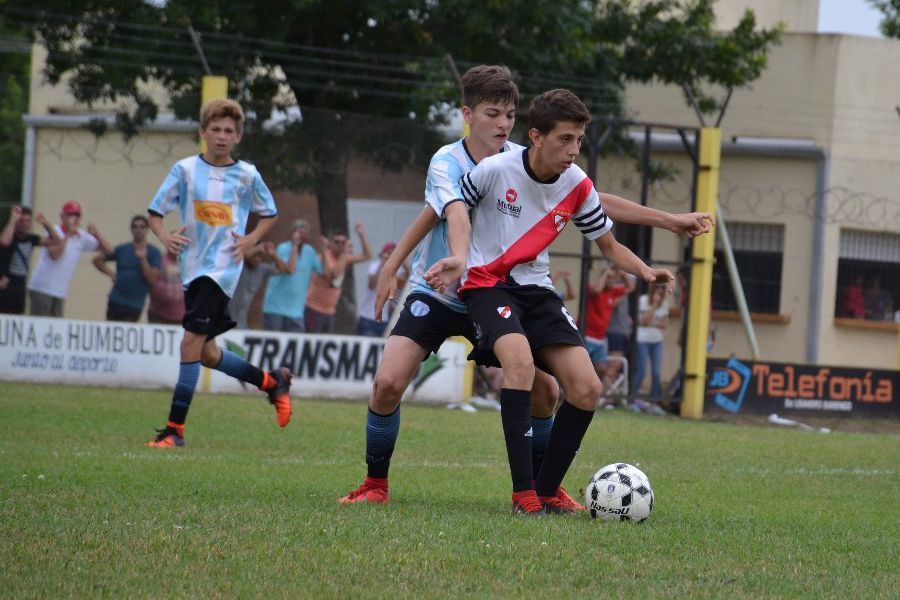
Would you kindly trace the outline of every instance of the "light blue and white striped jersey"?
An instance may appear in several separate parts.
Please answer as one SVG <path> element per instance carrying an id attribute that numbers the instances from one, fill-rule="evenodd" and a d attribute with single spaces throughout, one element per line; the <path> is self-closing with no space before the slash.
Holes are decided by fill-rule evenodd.
<path id="1" fill-rule="evenodd" d="M 235 260 L 233 253 L 235 239 L 232 234 L 244 235 L 250 211 L 264 217 L 274 217 L 277 213 L 273 197 L 254 165 L 240 160 L 228 166 L 218 167 L 209 164 L 198 155 L 181 160 L 173 166 L 147 210 L 163 216 L 177 209 L 180 211 L 181 224 L 187 228 L 184 234 L 191 241 L 179 258 L 182 282 L 185 288 L 195 279 L 206 276 L 214 280 L 229 297 L 233 296 L 244 262 Z"/>
<path id="2" fill-rule="evenodd" d="M 455 311 L 465 313 L 466 309 L 465 304 L 457 296 L 457 284 L 450 285 L 442 294 L 427 284 L 424 279 L 424 273 L 437 261 L 450 255 L 450 250 L 447 235 L 447 224 L 444 211 L 448 204 L 462 199 L 459 183 L 462 176 L 475 167 L 476 163 L 469 153 L 462 139 L 439 149 L 433 156 L 429 166 L 426 180 L 425 201 L 437 214 L 441 220 L 425 237 L 418 247 L 413 261 L 410 279 L 410 293 L 423 293 L 433 297 Z M 521 150 L 525 147 L 507 141 L 502 151 Z"/>

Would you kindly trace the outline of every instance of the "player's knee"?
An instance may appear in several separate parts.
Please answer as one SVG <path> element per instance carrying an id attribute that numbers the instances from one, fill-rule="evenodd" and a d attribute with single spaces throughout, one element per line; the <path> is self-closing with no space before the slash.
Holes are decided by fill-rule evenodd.
<path id="1" fill-rule="evenodd" d="M 594 410 L 598 405 L 602 389 L 602 385 L 598 377 L 579 382 L 571 386 L 571 390 L 567 389 L 566 400 L 571 404 L 583 410 Z"/>
<path id="2" fill-rule="evenodd" d="M 555 379 L 543 377 L 536 377 L 532 388 L 531 403 L 531 412 L 534 417 L 545 418 L 553 415 L 559 395 L 559 387 Z"/>
<path id="3" fill-rule="evenodd" d="M 204 367 L 211 368 L 217 367 L 221 359 L 221 352 L 216 346 L 209 344 L 203 346 L 201 353 L 201 363 Z"/>
<path id="4" fill-rule="evenodd" d="M 535 369 L 533 361 L 530 357 L 519 357 L 507 361 L 502 365 L 503 369 L 503 386 L 507 388 L 518 389 L 531 389 L 535 378 Z"/>
<path id="5" fill-rule="evenodd" d="M 396 375 L 379 371 L 374 378 L 373 389 L 372 406 L 375 411 L 380 414 L 388 414 L 395 410 L 401 399 L 407 383 L 402 381 Z"/>

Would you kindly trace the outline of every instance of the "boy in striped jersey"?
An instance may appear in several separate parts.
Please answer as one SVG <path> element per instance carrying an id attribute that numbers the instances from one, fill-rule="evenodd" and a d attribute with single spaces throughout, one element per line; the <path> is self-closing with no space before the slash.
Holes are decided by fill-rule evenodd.
<path id="1" fill-rule="evenodd" d="M 531 146 L 519 152 L 489 157 L 462 178 L 460 187 L 464 202 L 473 209 L 471 241 L 459 293 L 466 304 L 478 338 L 472 356 L 479 364 L 502 367 L 501 413 L 513 484 L 512 500 L 515 512 L 531 514 L 576 512 L 558 500 L 557 492 L 594 415 L 602 387 L 575 323 L 553 288 L 550 277 L 548 247 L 571 220 L 588 240 L 595 240 L 603 255 L 617 266 L 655 285 L 673 286 L 674 278 L 669 270 L 651 268 L 613 238 L 611 219 L 606 215 L 592 182 L 575 163 L 590 115 L 583 103 L 569 90 L 552 90 L 534 98 L 529 112 Z M 557 413 L 541 469 L 535 473 L 530 459 L 532 440 L 529 421 L 530 391 L 536 364 L 554 375 L 567 395 Z M 434 264 L 425 279 L 438 290 L 453 284 L 461 266 L 455 257 Z"/>
<path id="2" fill-rule="evenodd" d="M 291 413 L 289 390 L 292 373 L 284 367 L 272 372 L 264 372 L 233 353 L 216 345 L 214 338 L 235 326 L 226 309 L 242 270 L 244 257 L 273 226 L 278 218 L 273 197 L 255 167 L 243 161 L 235 161 L 231 155 L 234 146 L 240 141 L 244 116 L 241 107 L 235 102 L 227 100 L 210 100 L 201 109 L 199 134 L 206 143 L 206 151 L 202 154 L 186 158 L 175 164 L 148 208 L 150 227 L 171 254 L 178 255 L 185 294 L 184 336 L 180 346 L 181 362 L 167 424 L 147 446 L 168 448 L 184 445 L 184 424 L 199 375 L 201 365 L 218 370 L 267 392 L 269 400 L 275 407 L 277 421 L 282 428 L 288 423 Z M 174 210 L 179 210 L 182 228 L 171 234 L 164 226 L 163 217 Z M 260 215 L 259 223 L 251 233 L 244 233 L 250 211 Z"/>
<path id="3" fill-rule="evenodd" d="M 507 140 L 514 123 L 518 91 L 508 67 L 483 65 L 470 69 L 463 77 L 463 116 L 470 129 L 470 135 L 437 151 L 430 164 L 426 181 L 425 206 L 385 262 L 378 279 L 376 299 L 376 319 L 380 319 L 382 306 L 396 294 L 398 269 L 418 245 L 410 279 L 411 292 L 387 343 L 375 380 L 367 414 L 366 437 L 366 458 L 368 473 L 363 484 L 338 501 L 342 503 L 370 502 L 387 503 L 389 499 L 387 474 L 399 431 L 401 396 L 413 378 L 420 362 L 431 352 L 436 351 L 447 337 L 462 335 L 474 343 L 476 339 L 464 305 L 457 296 L 455 284 L 440 292 L 425 280 L 424 273 L 437 261 L 452 254 L 465 256 L 469 219 L 459 186 L 459 178 L 488 156 L 510 152 L 517 154 L 525 148 Z M 529 421 L 533 439 L 532 454 L 533 472 L 539 471 L 552 425 L 558 389 L 555 379 L 537 369 L 532 388 L 532 407 Z M 626 221 L 662 227 L 680 233 L 695 235 L 708 231 L 711 218 L 707 213 L 673 215 L 638 205 L 619 197 L 610 197 L 610 210 L 632 217 Z M 560 502 L 576 510 L 581 507 L 560 487 L 558 493 Z"/>

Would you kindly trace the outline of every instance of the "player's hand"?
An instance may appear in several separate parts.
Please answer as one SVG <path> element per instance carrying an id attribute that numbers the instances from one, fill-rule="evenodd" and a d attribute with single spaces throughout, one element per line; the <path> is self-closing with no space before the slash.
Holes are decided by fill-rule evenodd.
<path id="1" fill-rule="evenodd" d="M 189 245 L 191 240 L 183 235 L 186 230 L 184 226 L 175 231 L 166 233 L 164 238 L 160 238 L 169 253 L 175 255 L 180 255 L 181 251 L 188 245 Z"/>
<path id="2" fill-rule="evenodd" d="M 362 237 L 365 236 L 365 230 L 364 226 L 361 222 L 357 222 L 354 228 L 358 236 Z"/>
<path id="3" fill-rule="evenodd" d="M 457 257 L 451 256 L 440 260 L 433 264 L 431 268 L 425 273 L 424 277 L 428 285 L 442 293 L 455 282 L 458 280 L 465 270 L 466 264 Z"/>
<path id="4" fill-rule="evenodd" d="M 42 212 L 38 212 L 35 216 L 36 221 L 41 225 L 45 227 L 50 227 L 50 223 L 46 217 Z"/>
<path id="5" fill-rule="evenodd" d="M 247 255 L 251 254 L 253 249 L 256 246 L 255 241 L 248 237 L 240 235 L 233 231 L 232 230 L 231 234 L 235 241 L 234 248 L 232 253 L 236 261 L 243 260 Z"/>
<path id="6" fill-rule="evenodd" d="M 18 205 L 14 205 L 11 210 L 11 217 L 14 221 L 18 221 L 22 216 L 22 208 Z"/>
<path id="7" fill-rule="evenodd" d="M 98 230 L 94 223 L 89 223 L 86 229 L 88 233 L 96 238 L 100 235 Z"/>
<path id="8" fill-rule="evenodd" d="M 675 276 L 668 269 L 652 268 L 648 267 L 642 274 L 642 278 L 648 283 L 652 285 L 665 285 L 667 293 L 674 293 Z"/>
<path id="9" fill-rule="evenodd" d="M 380 323 L 382 320 L 382 313 L 384 305 L 390 300 L 395 300 L 398 287 L 397 271 L 393 270 L 382 268 L 379 273 L 376 284 L 375 311 L 375 320 Z"/>
<path id="10" fill-rule="evenodd" d="M 9 284 L 9 278 L 6 276 L 0 276 L 0 290 L 6 290 Z"/>
<path id="11" fill-rule="evenodd" d="M 672 232 L 680 234 L 684 233 L 691 237 L 695 237 L 708 233 L 715 224 L 715 218 L 711 213 L 703 212 L 691 212 L 693 213 L 672 214 L 668 228 Z"/>

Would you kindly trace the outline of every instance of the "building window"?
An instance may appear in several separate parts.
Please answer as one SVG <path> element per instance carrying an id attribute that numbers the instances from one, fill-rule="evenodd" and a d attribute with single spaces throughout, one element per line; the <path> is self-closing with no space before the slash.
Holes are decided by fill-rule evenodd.
<path id="1" fill-rule="evenodd" d="M 740 223 L 727 222 L 727 227 L 737 268 L 741 281 L 749 310 L 753 312 L 779 314 L 784 240 L 784 226 L 776 224 Z M 717 239 L 716 256 L 712 286 L 713 308 L 717 310 L 735 311 L 738 307 L 730 280 L 721 244 Z"/>
<path id="2" fill-rule="evenodd" d="M 877 321 L 900 321 L 900 234 L 872 232 L 843 229 L 841 233 L 837 280 L 837 292 L 835 304 L 835 317 L 853 318 Z"/>

